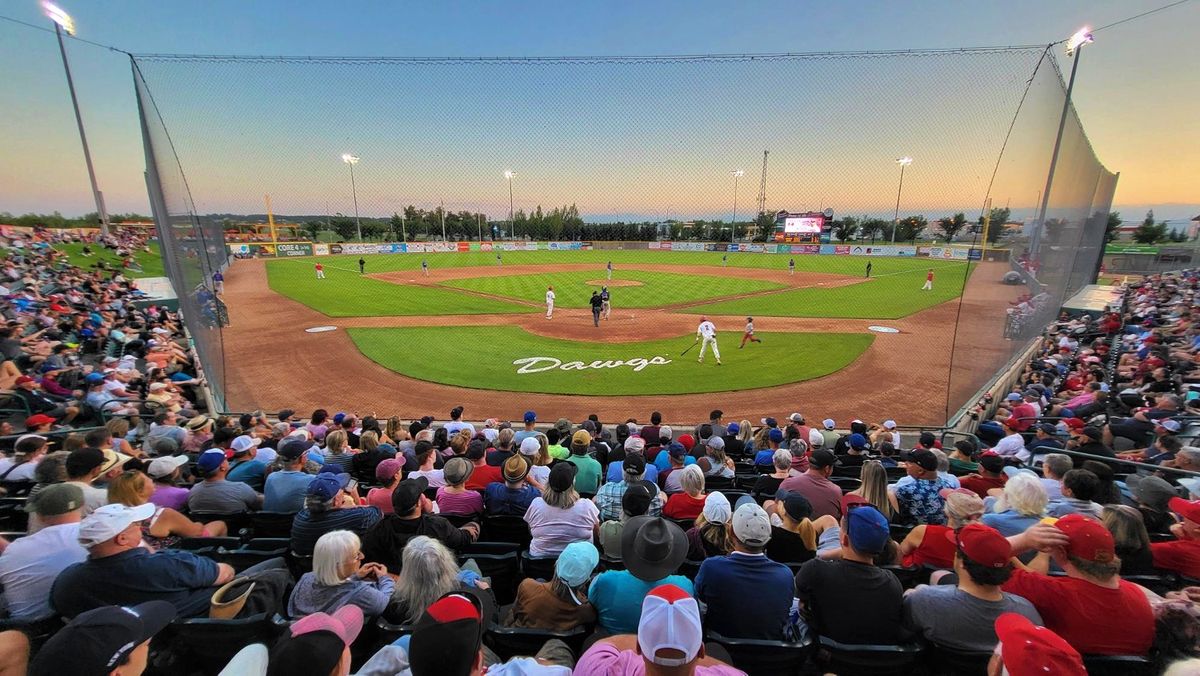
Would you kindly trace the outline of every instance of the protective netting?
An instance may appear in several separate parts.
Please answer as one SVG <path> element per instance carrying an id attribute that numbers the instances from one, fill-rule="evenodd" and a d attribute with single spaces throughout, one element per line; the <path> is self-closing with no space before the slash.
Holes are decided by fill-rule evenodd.
<path id="1" fill-rule="evenodd" d="M 454 387 L 553 394 L 546 405 L 575 411 L 629 411 L 621 400 L 570 395 L 655 395 L 665 413 L 711 409 L 711 403 L 657 395 L 719 391 L 751 413 L 821 396 L 819 409 L 883 414 L 905 399 L 911 424 L 941 424 L 1045 322 L 1021 304 L 1024 293 L 1047 309 L 1093 276 L 1115 178 L 1099 164 L 1073 112 L 1068 118 L 1045 226 L 1034 222 L 1064 97 L 1064 84 L 1047 46 L 940 51 L 634 58 L 490 59 L 255 58 L 146 55 L 134 57 L 153 193 L 161 192 L 164 250 L 204 363 L 232 409 L 344 405 L 414 416 L 455 397 Z M 518 327 L 565 339 L 634 341 L 693 333 L 699 312 L 717 318 L 718 330 L 740 333 L 746 314 L 759 318 L 759 331 L 832 337 L 829 358 L 799 342 L 794 378 L 791 364 L 745 358 L 745 370 L 772 369 L 765 381 L 741 373 L 704 387 L 620 382 L 513 383 L 488 371 L 488 359 L 512 362 L 496 343 L 460 348 L 475 374 L 405 362 L 411 356 L 458 361 L 431 325 Z M 613 320 L 601 335 L 537 324 L 547 283 L 558 284 L 558 304 L 582 329 L 593 329 L 587 295 L 608 280 L 604 267 L 616 267 Z M 290 259 L 233 263 L 225 294 L 231 324 L 211 296 L 212 274 L 225 264 L 222 233 L 237 257 Z M 287 337 L 315 324 L 331 324 L 352 334 L 317 344 Z M 985 248 L 978 224 L 989 201 L 1000 221 L 1005 236 Z M 963 226 L 948 246 L 938 219 Z M 316 263 L 337 286 L 314 287 Z M 1022 270 L 1019 285 L 1002 283 L 1013 268 Z M 275 229 L 266 222 L 264 196 L 269 194 Z M 874 325 L 900 329 L 900 334 L 871 334 Z M 816 232 L 784 232 L 788 215 L 798 227 Z M 935 273 L 932 291 L 921 290 L 929 268 Z"/>

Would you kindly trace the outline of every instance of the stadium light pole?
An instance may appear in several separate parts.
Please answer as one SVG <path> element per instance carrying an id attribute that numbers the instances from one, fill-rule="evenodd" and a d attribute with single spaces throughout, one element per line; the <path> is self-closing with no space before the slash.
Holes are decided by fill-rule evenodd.
<path id="1" fill-rule="evenodd" d="M 896 239 L 896 232 L 898 225 L 898 212 L 900 203 L 904 172 L 905 168 L 914 161 L 911 157 L 905 156 L 895 160 L 901 167 L 894 218 L 891 241 L 891 245 L 895 245 Z"/>
<path id="2" fill-rule="evenodd" d="M 354 166 L 359 162 L 360 158 L 355 155 L 347 153 L 342 155 L 342 159 L 345 164 L 349 165 L 352 185 L 352 194 L 354 206 L 357 237 L 358 241 L 363 242 L 356 194 L 356 187 L 354 175 Z"/>
<path id="3" fill-rule="evenodd" d="M 1090 28 L 1084 26 L 1067 40 L 1066 55 L 1072 59 L 1072 67 L 1067 87 L 1045 186 L 1041 194 L 1040 204 L 1030 249 L 1034 257 L 1040 252 L 1041 233 L 1044 229 L 1045 218 L 1059 154 L 1066 120 L 1071 107 L 1073 85 L 1083 46 L 1094 41 Z"/>
<path id="4" fill-rule="evenodd" d="M 513 204 L 513 193 L 512 180 L 517 173 L 507 169 L 504 173 L 504 177 L 507 179 L 510 197 L 510 237 L 515 237 L 515 226 Z"/>
<path id="5" fill-rule="evenodd" d="M 109 219 L 97 181 L 83 124 L 63 38 L 63 30 L 70 35 L 75 35 L 75 26 L 71 16 L 53 3 L 46 1 L 41 4 L 45 14 L 54 23 L 56 35 L 83 150 L 86 165 L 100 223 L 101 235 L 106 237 L 109 232 Z"/>
<path id="6" fill-rule="evenodd" d="M 733 207 L 730 242 L 733 243 L 735 235 L 736 225 L 737 199 L 737 191 L 738 179 L 746 173 L 741 169 L 732 170 L 731 173 L 734 179 L 733 202 Z"/>

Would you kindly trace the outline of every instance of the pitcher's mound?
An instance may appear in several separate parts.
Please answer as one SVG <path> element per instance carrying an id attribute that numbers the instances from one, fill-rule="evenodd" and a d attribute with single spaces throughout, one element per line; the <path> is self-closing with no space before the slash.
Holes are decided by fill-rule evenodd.
<path id="1" fill-rule="evenodd" d="M 603 279 L 596 280 L 590 280 L 584 283 L 587 285 L 599 287 L 621 287 L 644 286 L 642 282 L 634 280 L 618 279 L 609 280 Z"/>

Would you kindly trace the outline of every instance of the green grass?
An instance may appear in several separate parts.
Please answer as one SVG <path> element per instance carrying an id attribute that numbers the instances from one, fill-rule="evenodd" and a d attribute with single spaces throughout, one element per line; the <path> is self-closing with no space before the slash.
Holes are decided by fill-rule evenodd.
<path id="1" fill-rule="evenodd" d="M 691 275 L 630 270 L 619 270 L 614 273 L 614 281 L 627 280 L 641 282 L 643 286 L 610 286 L 614 307 L 629 308 L 647 308 L 786 288 L 782 285 L 760 280 L 723 277 L 712 275 Z M 463 289 L 543 304 L 547 287 L 553 284 L 556 295 L 556 307 L 589 307 L 592 290 L 597 292 L 606 281 L 604 271 L 583 271 L 550 273 L 538 275 L 504 275 L 502 269 L 497 269 L 495 275 L 444 282 L 444 286 Z M 601 284 L 589 285 L 597 280 Z"/>
<path id="2" fill-rule="evenodd" d="M 758 333 L 763 342 L 738 350 L 741 332 L 722 332 L 718 337 L 725 365 L 717 367 L 710 353 L 703 365 L 696 362 L 699 346 L 681 358 L 680 352 L 694 341 L 692 334 L 645 342 L 610 344 L 572 341 L 536 336 L 514 326 L 482 327 L 396 328 L 350 328 L 347 332 L 363 354 L 388 369 L 416 379 L 469 388 L 553 394 L 603 395 L 645 395 L 720 392 L 777 386 L 821 377 L 845 368 L 871 346 L 872 334 Z M 585 364 L 607 360 L 650 359 L 657 356 L 670 361 L 664 365 L 649 365 L 639 372 L 629 366 L 565 371 L 559 369 L 518 375 L 514 360 L 532 357 L 553 357 L 565 364 L 576 360 Z"/>
<path id="3" fill-rule="evenodd" d="M 541 308 L 534 308 L 436 288 L 395 284 L 364 277 L 349 269 L 353 259 L 348 258 L 324 258 L 326 280 L 316 280 L 313 259 L 293 260 L 281 259 L 267 262 L 268 283 L 271 289 L 330 317 L 508 313 L 539 312 Z M 347 269 L 332 267 L 343 263 Z"/>
<path id="4" fill-rule="evenodd" d="M 933 291 L 921 291 L 928 266 L 902 273 L 877 278 L 857 284 L 832 288 L 806 288 L 691 307 L 681 311 L 689 313 L 791 317 L 898 319 L 953 299 L 960 296 L 965 282 L 966 263 L 958 262 L 956 267 L 936 272 Z"/>
<path id="5" fill-rule="evenodd" d="M 66 253 L 68 257 L 68 262 L 72 265 L 84 268 L 90 268 L 98 261 L 102 260 L 116 268 L 120 268 L 122 261 L 114 252 L 99 245 L 90 245 L 94 256 L 88 257 L 82 256 L 83 243 L 64 243 L 55 245 L 55 248 Z M 136 278 L 165 276 L 163 264 L 157 243 L 150 243 L 150 253 L 140 251 L 134 254 L 134 259 L 143 267 L 141 272 L 130 270 L 122 272 L 128 277 Z"/>

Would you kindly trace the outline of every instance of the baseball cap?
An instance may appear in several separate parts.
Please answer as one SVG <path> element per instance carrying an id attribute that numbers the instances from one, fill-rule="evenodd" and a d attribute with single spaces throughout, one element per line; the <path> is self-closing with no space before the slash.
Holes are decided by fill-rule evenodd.
<path id="1" fill-rule="evenodd" d="M 1174 497 L 1167 502 L 1170 509 L 1185 519 L 1194 523 L 1200 523 L 1200 501 L 1189 501 L 1178 497 Z"/>
<path id="2" fill-rule="evenodd" d="M 1171 500 L 1178 498 L 1178 493 L 1169 483 L 1160 477 L 1152 476 L 1131 475 L 1126 478 L 1126 483 L 1135 499 L 1142 503 L 1160 511 L 1167 509 Z M 1196 520 L 1200 524 L 1200 519 Z"/>
<path id="3" fill-rule="evenodd" d="M 836 456 L 831 450 L 825 449 L 815 449 L 810 453 L 809 460 L 809 466 L 816 468 L 834 467 L 841 465 Z"/>
<path id="4" fill-rule="evenodd" d="M 393 491 L 392 498 L 394 513 L 400 515 L 407 515 L 418 505 L 421 497 L 428 486 L 428 480 L 422 476 L 402 480 Z"/>
<path id="5" fill-rule="evenodd" d="M 812 507 L 811 503 L 805 496 L 798 492 L 788 492 L 780 498 L 785 511 L 789 517 L 798 522 L 811 517 L 812 511 Z"/>
<path id="6" fill-rule="evenodd" d="M 347 414 L 343 412 L 339 412 L 334 415 L 332 419 L 334 423 L 340 425 L 345 418 Z"/>
<path id="7" fill-rule="evenodd" d="M 168 601 L 156 600 L 130 607 L 104 606 L 80 614 L 47 641 L 29 666 L 28 673 L 32 676 L 56 676 L 60 674 L 77 674 L 85 676 L 110 673 L 140 645 L 149 640 L 176 618 L 176 609 Z"/>
<path id="8" fill-rule="evenodd" d="M 104 374 L 93 372 L 85 376 L 85 382 L 90 385 L 94 385 L 104 381 Z M 32 382 L 33 379 L 23 375 L 22 377 L 18 379 L 16 384 L 22 384 L 22 382 Z M 27 378 L 27 380 L 22 381 L 22 378 Z"/>
<path id="9" fill-rule="evenodd" d="M 652 589 L 644 599 L 637 634 L 639 650 L 645 658 L 658 665 L 672 667 L 685 665 L 695 659 L 703 643 L 703 632 L 698 605 L 695 599 L 677 585 L 665 584 Z M 669 657 L 659 656 L 659 652 L 670 649 L 683 653 L 682 657 Z"/>
<path id="10" fill-rule="evenodd" d="M 65 465 L 68 475 L 78 477 L 83 476 L 98 467 L 104 464 L 105 460 L 104 454 L 98 448 L 85 447 L 71 452 L 68 456 Z"/>
<path id="11" fill-rule="evenodd" d="M 342 658 L 344 652 L 358 636 L 362 629 L 364 620 L 361 608 L 351 604 L 343 606 L 332 614 L 316 613 L 303 617 L 291 625 L 289 635 L 275 644 L 271 652 L 267 672 L 268 676 L 302 673 L 325 674 L 332 672 Z"/>
<path id="12" fill-rule="evenodd" d="M 794 412 L 787 418 L 790 422 L 798 424 L 804 424 L 805 420 L 804 416 L 798 412 Z"/>
<path id="13" fill-rule="evenodd" d="M 1012 392 L 1005 396 L 1005 401 L 1017 401 L 1022 399 L 1022 395 L 1016 392 Z"/>
<path id="14" fill-rule="evenodd" d="M 281 421 L 288 421 L 291 417 L 295 415 L 295 411 L 291 409 L 284 409 L 278 412 L 277 418 Z"/>
<path id="15" fill-rule="evenodd" d="M 524 479 L 528 474 L 531 465 L 522 457 L 518 455 L 510 456 L 504 463 L 502 470 L 504 481 L 511 483 L 515 483 Z"/>
<path id="16" fill-rule="evenodd" d="M 532 456 L 536 456 L 540 451 L 541 446 L 539 440 L 535 437 L 526 437 L 521 443 L 519 447 L 519 452 L 521 455 Z"/>
<path id="17" fill-rule="evenodd" d="M 937 469 L 938 463 L 937 457 L 928 449 L 915 449 L 915 450 L 901 453 L 901 459 L 907 462 L 913 462 L 926 471 L 932 471 Z"/>
<path id="18" fill-rule="evenodd" d="M 201 454 L 198 458 L 196 462 L 197 467 L 201 472 L 208 473 L 215 471 L 227 460 L 224 451 L 217 449 L 210 449 Z"/>
<path id="19" fill-rule="evenodd" d="M 25 423 L 25 427 L 28 429 L 32 429 L 43 425 L 52 424 L 56 422 L 55 418 L 39 413 L 26 418 Z"/>
<path id="20" fill-rule="evenodd" d="M 946 537 L 960 549 L 969 559 L 985 566 L 995 568 L 1002 568 L 1008 564 L 1012 556 L 1012 548 L 1007 539 L 995 529 L 980 523 L 972 523 L 963 527 L 956 532 L 952 530 L 946 531 Z"/>
<path id="21" fill-rule="evenodd" d="M 132 508 L 121 504 L 114 503 L 99 507 L 80 523 L 78 538 L 81 545 L 86 548 L 108 541 L 122 532 L 132 524 L 151 518 L 155 512 L 157 506 L 150 502 Z"/>
<path id="22" fill-rule="evenodd" d="M 1037 426 L 1038 430 L 1048 435 L 1054 435 L 1057 433 L 1057 429 L 1056 425 L 1049 423 L 1042 423 Z"/>
<path id="23" fill-rule="evenodd" d="M 630 515 L 639 516 L 644 515 L 648 512 L 651 501 L 658 489 L 652 489 L 650 483 L 646 481 L 635 481 L 628 485 L 622 497 L 622 510 Z"/>
<path id="24" fill-rule="evenodd" d="M 570 587 L 577 587 L 588 580 L 599 562 L 599 553 L 597 549 L 591 542 L 580 541 L 569 544 L 560 553 L 555 565 L 555 575 Z"/>
<path id="25" fill-rule="evenodd" d="M 322 472 L 314 477 L 309 483 L 307 487 L 306 495 L 320 498 L 323 500 L 331 500 L 343 489 L 348 485 L 350 478 L 350 474 L 335 474 Z"/>
<path id="26" fill-rule="evenodd" d="M 683 445 L 689 452 L 694 447 L 695 443 L 694 437 L 690 434 L 683 434 L 678 437 L 677 441 Z"/>
<path id="27" fill-rule="evenodd" d="M 741 429 L 739 423 L 731 423 L 726 426 L 728 436 L 729 435 L 735 435 L 740 433 Z"/>
<path id="28" fill-rule="evenodd" d="M 716 436 L 712 436 L 707 441 L 707 446 L 713 448 L 717 450 L 724 450 L 725 444 L 723 438 Z"/>
<path id="29" fill-rule="evenodd" d="M 860 504 L 855 506 L 846 513 L 846 520 L 848 535 L 851 545 L 856 551 L 869 554 L 878 554 L 884 551 L 890 538 L 888 519 L 872 505 Z"/>
<path id="30" fill-rule="evenodd" d="M 536 421 L 536 413 L 533 411 L 528 411 L 524 413 L 523 419 L 525 423 L 531 423 Z"/>
<path id="31" fill-rule="evenodd" d="M 560 492 L 568 490 L 573 484 L 577 468 L 573 463 L 567 462 L 558 462 L 551 467 L 547 483 L 551 489 Z"/>
<path id="32" fill-rule="evenodd" d="M 1093 441 L 1100 441 L 1102 438 L 1102 431 L 1100 428 L 1093 426 L 1083 427 L 1079 432 Z"/>
<path id="33" fill-rule="evenodd" d="M 1002 471 L 1005 465 L 1004 457 L 993 451 L 989 450 L 980 454 L 979 463 L 984 469 L 990 472 L 995 473 Z"/>
<path id="34" fill-rule="evenodd" d="M 822 421 L 823 427 L 827 430 L 833 430 L 836 425 L 835 420 L 827 418 Z"/>
<path id="35" fill-rule="evenodd" d="M 461 592 L 450 592 L 431 604 L 421 615 L 416 624 L 409 643 L 409 664 L 413 676 L 439 676 L 445 674 L 469 674 L 479 654 L 482 638 L 482 604 L 473 594 Z"/>
<path id="36" fill-rule="evenodd" d="M 666 425 L 660 425 L 659 430 L 659 440 L 665 439 L 669 439 L 673 438 L 674 434 L 673 430 L 670 426 Z"/>
<path id="37" fill-rule="evenodd" d="M 640 476 L 646 471 L 646 463 L 644 457 L 639 454 L 626 455 L 623 464 L 623 470 L 625 474 L 636 476 Z"/>
<path id="38" fill-rule="evenodd" d="M 463 457 L 452 457 L 446 461 L 443 470 L 443 474 L 446 482 L 450 485 L 457 485 L 466 481 L 473 472 L 474 466 L 472 462 Z M 388 481 L 395 477 L 393 473 L 393 477 L 389 477 Z M 402 465 L 401 461 L 397 460 L 396 462 Z"/>
<path id="39" fill-rule="evenodd" d="M 401 472 L 405 462 L 395 458 L 389 458 L 382 461 L 376 466 L 375 473 L 376 478 L 384 484 L 390 484 L 397 474 Z"/>
<path id="40" fill-rule="evenodd" d="M 768 438 L 770 441 L 778 443 L 783 441 L 784 436 L 782 431 L 777 428 L 771 428 L 768 433 Z"/>
<path id="41" fill-rule="evenodd" d="M 327 462 L 321 466 L 319 473 L 325 473 L 338 475 L 339 474 L 346 474 L 347 472 L 346 468 L 337 463 L 331 462 Z"/>
<path id="42" fill-rule="evenodd" d="M 185 454 L 180 456 L 165 456 L 157 458 L 151 461 L 147 469 L 147 474 L 154 479 L 158 479 L 171 475 L 176 469 L 188 463 L 189 459 Z"/>
<path id="43" fill-rule="evenodd" d="M 587 448 L 591 443 L 591 436 L 586 430 L 578 430 L 571 436 L 571 447 L 580 447 Z"/>
<path id="44" fill-rule="evenodd" d="M 277 450 L 279 455 L 286 459 L 294 461 L 299 458 L 309 449 L 310 445 L 306 440 L 298 437 L 289 437 L 279 442 Z"/>
<path id="45" fill-rule="evenodd" d="M 859 450 L 865 449 L 869 447 L 869 443 L 864 435 L 856 433 L 850 435 L 848 441 L 849 446 L 854 449 Z"/>
<path id="46" fill-rule="evenodd" d="M 639 436 L 635 435 L 627 438 L 624 444 L 625 451 L 631 451 L 637 453 L 641 453 L 645 447 L 645 440 Z"/>
<path id="47" fill-rule="evenodd" d="M 766 417 L 761 419 L 761 424 L 765 425 L 770 428 L 774 428 L 777 427 L 777 420 L 771 417 Z"/>
<path id="48" fill-rule="evenodd" d="M 1188 478 L 1180 479 L 1178 483 L 1187 490 L 1190 496 L 1195 496 L 1200 495 L 1200 478 L 1194 477 L 1190 477 Z"/>
<path id="49" fill-rule="evenodd" d="M 1080 653 L 1061 637 L 1046 627 L 1036 626 L 1026 617 L 1017 613 L 1008 612 L 1000 615 L 995 621 L 995 631 L 998 638 L 1001 658 L 1006 672 L 1011 676 L 1043 676 L 1050 673 L 1059 676 L 1087 676 Z"/>
<path id="50" fill-rule="evenodd" d="M 734 513 L 732 519 L 732 528 L 737 539 L 746 544 L 757 547 L 765 546 L 771 536 L 771 526 L 770 519 L 766 512 L 757 504 L 749 503 L 741 505 Z"/>
<path id="51" fill-rule="evenodd" d="M 702 510 L 702 514 L 707 521 L 714 523 L 728 523 L 732 515 L 732 509 L 727 497 L 722 493 L 718 491 L 712 491 L 706 497 Z"/>
<path id="52" fill-rule="evenodd" d="M 27 501 L 25 512 L 42 516 L 57 516 L 71 512 L 84 506 L 84 498 L 82 490 L 77 484 L 59 483 L 48 486 Z"/>
<path id="53" fill-rule="evenodd" d="M 1168 418 L 1156 421 L 1156 425 L 1161 427 L 1173 433 L 1179 432 L 1181 428 L 1181 424 L 1177 420 Z"/>
<path id="54" fill-rule="evenodd" d="M 883 422 L 883 427 L 886 429 L 893 430 L 897 427 L 897 423 L 893 420 L 890 419 Z"/>
<path id="55" fill-rule="evenodd" d="M 824 446 L 824 436 L 820 430 L 814 427 L 809 429 L 808 442 L 809 446 L 815 448 Z"/>
<path id="56" fill-rule="evenodd" d="M 252 449 L 260 445 L 263 440 L 247 435 L 242 435 L 233 439 L 230 446 L 236 456 L 247 453 Z"/>
<path id="57" fill-rule="evenodd" d="M 678 442 L 671 442 L 667 447 L 668 455 L 672 458 L 678 459 L 683 458 L 687 455 L 687 450 L 684 445 Z"/>
<path id="58" fill-rule="evenodd" d="M 1100 521 L 1075 513 L 1059 519 L 1055 522 L 1055 526 L 1065 533 L 1070 541 L 1066 549 L 1068 554 L 1087 561 L 1102 562 L 1112 561 L 1115 556 L 1115 546 L 1112 534 Z"/>

